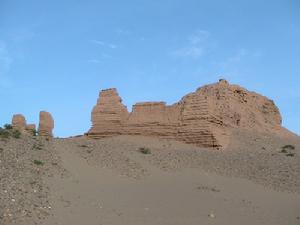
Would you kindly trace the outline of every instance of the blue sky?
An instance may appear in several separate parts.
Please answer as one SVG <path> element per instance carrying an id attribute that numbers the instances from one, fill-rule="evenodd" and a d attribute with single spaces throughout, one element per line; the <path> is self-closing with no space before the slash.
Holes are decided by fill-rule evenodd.
<path id="1" fill-rule="evenodd" d="M 300 2 L 296 0 L 253 0 L 249 1 L 237 0 L 132 0 L 124 1 L 118 0 L 102 1 L 82 0 L 72 1 L 53 0 L 49 1 L 31 0 L 24 1 L 10 0 L 0 0 L 0 124 L 9 123 L 14 113 L 21 113 L 26 116 L 28 123 L 38 123 L 39 111 L 46 110 L 52 113 L 56 123 L 55 136 L 66 136 L 85 133 L 90 127 L 90 113 L 95 104 L 100 90 L 111 87 L 116 87 L 128 108 L 137 101 L 162 100 L 170 104 L 176 102 L 184 95 L 205 84 L 214 82 L 221 78 L 227 79 L 232 83 L 236 83 L 273 99 L 280 109 L 284 119 L 284 126 L 300 134 Z"/>

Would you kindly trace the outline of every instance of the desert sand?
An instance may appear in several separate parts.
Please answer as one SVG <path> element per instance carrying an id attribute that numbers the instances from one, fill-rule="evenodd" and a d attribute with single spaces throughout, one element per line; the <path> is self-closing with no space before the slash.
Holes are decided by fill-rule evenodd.
<path id="1" fill-rule="evenodd" d="M 2 148 L 1 153 L 1 165 L 1 224 L 38 224 L 53 225 L 86 224 L 90 225 L 109 224 L 193 225 L 204 224 L 246 224 L 257 225 L 266 224 L 291 225 L 300 223 L 300 156 L 299 152 L 300 142 L 298 138 L 280 139 L 264 134 L 257 135 L 247 131 L 240 131 L 227 149 L 220 151 L 202 148 L 171 140 L 137 136 L 121 136 L 95 140 L 84 137 L 46 140 L 45 138 L 23 136 L 19 139 L 10 139 L 1 143 Z M 281 147 L 289 143 L 296 147 L 293 158 L 283 153 Z M 149 149 L 149 154 L 140 153 L 140 148 Z M 36 159 L 40 160 L 44 165 L 32 163 Z"/>
<path id="2" fill-rule="evenodd" d="M 173 169 L 178 166 L 172 157 L 166 158 L 167 162 L 162 163 L 171 164 L 169 170 L 165 170 L 154 164 L 144 155 L 137 151 L 134 138 L 128 143 L 126 138 L 108 140 L 121 144 L 126 149 L 115 149 L 111 151 L 122 151 L 113 153 L 121 157 L 104 157 L 102 165 L 97 164 L 94 157 L 82 155 L 78 152 L 74 154 L 74 149 L 58 149 L 62 158 L 62 162 L 69 173 L 68 178 L 64 179 L 57 177 L 50 180 L 50 186 L 54 187 L 50 200 L 53 204 L 53 215 L 48 218 L 46 225 L 57 224 L 96 224 L 134 224 L 138 225 L 145 224 L 179 225 L 208 224 L 226 224 L 230 225 L 239 224 L 251 225 L 258 224 L 299 224 L 300 195 L 299 193 L 279 192 L 242 178 L 234 177 L 226 177 L 198 168 L 191 168 L 182 165 L 180 169 Z M 156 139 L 146 139 L 147 146 L 156 145 Z M 103 167 L 115 166 L 109 164 L 122 164 L 111 170 Z M 120 162 L 109 161 L 120 158 Z M 93 148 L 87 147 L 91 152 Z M 88 146 L 93 146 L 89 142 Z"/>

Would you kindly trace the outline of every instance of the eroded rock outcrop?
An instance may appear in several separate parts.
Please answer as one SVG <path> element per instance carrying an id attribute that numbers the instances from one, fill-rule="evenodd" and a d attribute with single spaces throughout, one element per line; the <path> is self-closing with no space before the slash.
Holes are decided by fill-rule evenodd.
<path id="1" fill-rule="evenodd" d="M 14 114 L 12 118 L 12 125 L 13 129 L 19 130 L 21 132 L 26 134 L 26 133 L 31 135 L 35 134 L 36 128 L 35 124 L 27 124 L 26 119 L 22 114 Z"/>
<path id="2" fill-rule="evenodd" d="M 237 128 L 251 129 L 263 132 L 280 132 L 284 130 L 281 125 L 281 116 L 279 111 L 272 100 L 236 85 L 231 85 L 225 80 L 220 80 L 218 83 L 207 85 L 198 89 L 197 91 L 185 96 L 176 104 L 169 106 L 162 102 L 147 102 L 135 104 L 131 113 L 128 112 L 117 92 L 116 89 L 109 89 L 101 92 L 97 103 L 92 112 L 92 127 L 87 135 L 94 138 L 98 138 L 123 134 L 130 135 L 142 135 L 169 138 L 206 147 L 225 147 L 228 143 L 230 136 L 230 128 Z"/>
<path id="3" fill-rule="evenodd" d="M 207 97 L 208 106 L 210 112 L 213 112 L 213 115 L 221 120 L 224 125 L 235 127 L 239 127 L 264 131 L 272 131 L 281 128 L 282 120 L 279 110 L 276 106 L 273 101 L 265 97 L 254 92 L 251 92 L 237 85 L 231 85 L 227 82 L 221 79 L 219 83 L 202 87 L 197 90 L 199 94 Z"/>
<path id="4" fill-rule="evenodd" d="M 38 132 L 39 136 L 49 137 L 53 137 L 53 133 L 52 133 L 54 126 L 54 121 L 52 116 L 49 112 L 43 111 L 41 111 L 39 117 L 39 127 Z"/>
<path id="5" fill-rule="evenodd" d="M 93 109 L 92 114 L 92 122 L 93 126 L 89 132 L 89 135 L 93 137 L 103 137 L 116 135 L 121 134 L 125 131 L 123 131 L 124 124 L 127 119 L 129 114 L 126 107 L 122 103 L 122 101 L 118 94 L 116 89 L 108 89 L 100 92 L 100 94 L 96 105 Z"/>
<path id="6" fill-rule="evenodd" d="M 26 127 L 26 121 L 25 117 L 21 114 L 15 114 L 14 116 L 13 114 L 12 121 L 12 126 L 13 128 L 18 130 L 21 131 L 25 131 Z"/>

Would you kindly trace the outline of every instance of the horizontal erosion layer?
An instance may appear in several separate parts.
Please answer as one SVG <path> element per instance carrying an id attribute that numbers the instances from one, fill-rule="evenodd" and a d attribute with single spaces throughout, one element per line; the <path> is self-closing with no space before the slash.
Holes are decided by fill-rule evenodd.
<path id="1" fill-rule="evenodd" d="M 168 123 L 153 122 L 127 123 L 122 124 L 120 121 L 108 121 L 99 123 L 90 130 L 87 135 L 92 138 L 102 138 L 115 136 L 120 135 L 138 135 L 156 137 L 168 139 L 172 139 L 180 141 L 191 144 L 195 144 L 199 146 L 208 147 L 221 147 L 215 136 L 211 130 L 210 125 L 206 117 L 201 117 L 202 119 L 198 117 L 196 121 L 192 119 L 190 120 L 181 121 L 173 122 L 172 124 Z"/>

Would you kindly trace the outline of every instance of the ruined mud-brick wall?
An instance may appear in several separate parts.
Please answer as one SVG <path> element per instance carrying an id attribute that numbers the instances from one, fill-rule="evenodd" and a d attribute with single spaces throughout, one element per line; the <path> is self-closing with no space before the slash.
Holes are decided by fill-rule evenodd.
<path id="1" fill-rule="evenodd" d="M 123 105 L 116 89 L 110 89 L 101 91 L 97 103 L 92 112 L 92 127 L 87 135 L 93 138 L 99 138 L 125 134 L 128 135 L 142 135 L 173 139 L 206 147 L 223 147 L 227 145 L 230 135 L 229 128 L 242 127 L 248 129 L 254 129 L 262 131 L 272 131 L 277 129 L 281 129 L 281 117 L 278 109 L 272 101 L 262 96 L 235 85 L 229 85 L 226 80 L 221 80 L 217 83 L 202 87 L 195 92 L 184 96 L 181 101 L 168 107 L 165 102 L 147 102 L 135 104 L 131 113 L 128 112 L 126 106 Z"/>
<path id="2" fill-rule="evenodd" d="M 184 142 L 198 145 L 206 147 L 219 147 L 224 145 L 219 138 L 213 123 L 211 122 L 213 119 L 212 113 L 209 111 L 207 97 L 197 92 L 188 95 L 183 98 L 179 103 L 181 109 L 179 121 L 178 133 L 176 139 Z"/>
<path id="3" fill-rule="evenodd" d="M 264 96 L 258 94 L 254 92 L 251 92 L 237 85 L 230 85 L 226 80 L 220 80 L 217 84 L 207 85 L 197 90 L 198 93 L 207 97 L 208 107 L 213 116 L 221 121 L 224 126 L 249 129 L 265 132 L 273 132 L 282 129 L 282 119 L 279 110 L 273 101 Z"/>
<path id="4" fill-rule="evenodd" d="M 49 112 L 43 111 L 41 111 L 40 114 L 39 126 L 38 130 L 38 134 L 41 136 L 49 138 L 53 137 L 53 133 L 52 133 L 54 126 L 54 121 L 52 116 Z M 14 114 L 12 118 L 12 127 L 17 130 L 25 134 L 36 135 L 36 125 L 34 124 L 27 124 L 26 119 L 22 114 Z"/>
<path id="5" fill-rule="evenodd" d="M 166 102 L 147 102 L 143 103 L 138 103 L 133 106 L 133 109 L 128 118 L 125 124 L 124 129 L 126 134 L 135 135 L 158 136 L 172 138 L 176 137 L 178 127 L 179 109 L 177 105 L 171 106 L 166 106 Z"/>
<path id="6" fill-rule="evenodd" d="M 39 125 L 38 132 L 39 136 L 49 137 L 47 138 L 53 137 L 53 133 L 52 133 L 54 126 L 54 120 L 52 116 L 49 112 L 43 111 L 41 111 L 39 117 Z"/>
<path id="7" fill-rule="evenodd" d="M 127 119 L 129 114 L 126 107 L 122 103 L 122 101 L 118 94 L 116 89 L 108 89 L 100 92 L 100 96 L 99 97 L 96 105 L 93 109 L 92 114 L 92 127 L 89 132 L 89 136 L 96 138 L 118 135 L 123 134 L 125 130 L 123 130 L 125 122 Z"/>

